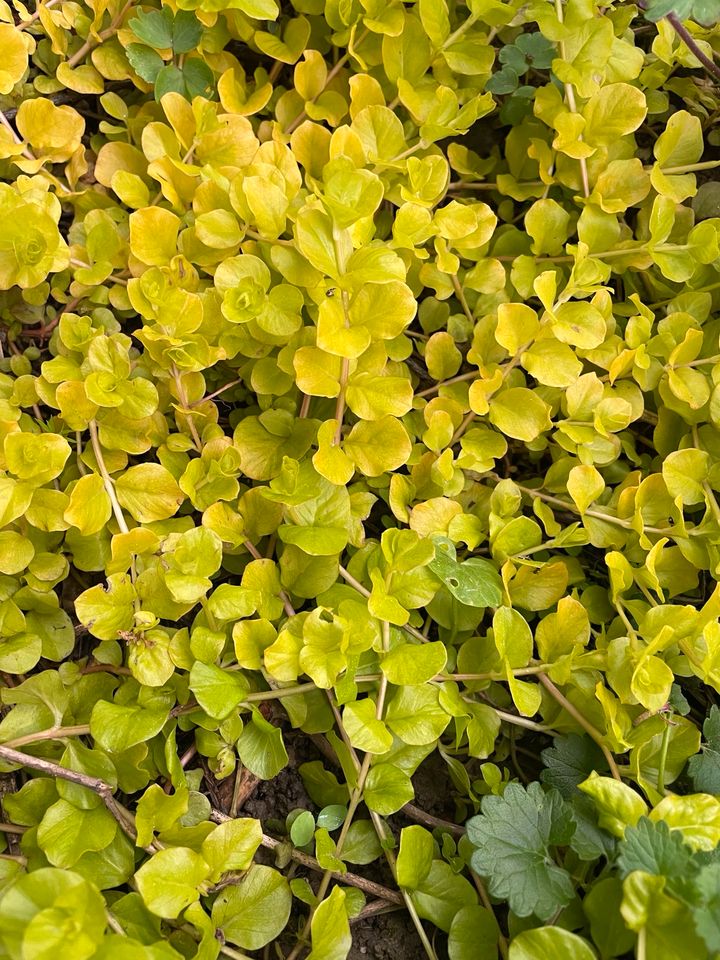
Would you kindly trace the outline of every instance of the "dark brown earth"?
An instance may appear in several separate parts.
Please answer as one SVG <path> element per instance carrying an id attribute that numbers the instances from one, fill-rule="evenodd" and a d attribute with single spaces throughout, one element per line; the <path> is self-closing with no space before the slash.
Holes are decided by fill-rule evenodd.
<path id="1" fill-rule="evenodd" d="M 348 960 L 401 960 L 425 960 L 425 954 L 417 935 L 407 914 L 403 911 L 365 920 L 352 924 L 353 946 L 348 956 Z"/>
<path id="2" fill-rule="evenodd" d="M 324 759 L 310 739 L 299 731 L 282 730 L 290 762 L 272 781 L 261 781 L 239 811 L 240 815 L 256 817 L 261 821 L 266 832 L 279 836 L 284 826 L 284 819 L 290 811 L 299 807 L 318 812 L 306 792 L 297 768 L 303 763 L 312 760 Z M 407 911 L 399 910 L 395 912 L 353 920 L 351 924 L 353 944 L 347 960 L 424 960 L 425 954 Z M 437 816 L 452 816 L 452 802 L 449 795 L 449 787 L 440 758 L 436 757 L 438 764 L 423 764 L 415 777 L 416 801 L 424 810 Z M 385 862 L 377 861 L 365 867 L 353 867 L 354 872 L 383 884 L 392 886 L 392 880 Z M 299 869 L 294 876 L 305 876 L 316 890 L 321 874 Z M 398 818 L 398 827 L 410 822 L 402 818 Z M 445 956 L 442 945 L 438 944 L 439 956 Z M 223 786 L 222 794 L 226 795 L 229 784 Z M 442 783 L 447 789 L 438 790 L 438 783 Z M 303 923 L 299 915 L 295 923 Z M 293 945 L 289 942 L 282 945 L 288 947 Z M 293 928 L 292 918 L 288 929 Z"/>

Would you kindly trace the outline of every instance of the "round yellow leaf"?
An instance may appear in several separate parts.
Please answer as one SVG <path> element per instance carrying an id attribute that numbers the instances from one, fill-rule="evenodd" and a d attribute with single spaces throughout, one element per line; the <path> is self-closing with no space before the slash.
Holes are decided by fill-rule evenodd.
<path id="1" fill-rule="evenodd" d="M 22 101 L 17 111 L 16 122 L 19 133 L 28 141 L 37 157 L 43 157 L 52 162 L 62 162 L 68 160 L 80 145 L 85 128 L 85 122 L 78 112 L 67 105 L 57 106 L 49 99 L 42 97 Z"/>
<path id="2" fill-rule="evenodd" d="M 490 403 L 489 419 L 506 436 L 527 442 L 533 441 L 544 431 L 549 429 L 551 425 L 549 414 L 550 408 L 540 397 L 527 388 L 511 388 L 502 392 L 492 399 Z"/>
<path id="3" fill-rule="evenodd" d="M 376 421 L 361 421 L 353 427 L 344 444 L 344 451 L 354 463 L 358 470 L 366 476 L 374 477 L 395 469 L 407 462 L 412 449 L 412 444 L 405 428 L 400 421 L 393 417 L 388 416 Z"/>
<path id="4" fill-rule="evenodd" d="M 23 34 L 10 24 L 0 24 L 0 50 L 2 50 L 2 57 L 0 61 L 0 94 L 9 94 L 17 82 L 21 80 L 28 66 L 28 51 Z"/>

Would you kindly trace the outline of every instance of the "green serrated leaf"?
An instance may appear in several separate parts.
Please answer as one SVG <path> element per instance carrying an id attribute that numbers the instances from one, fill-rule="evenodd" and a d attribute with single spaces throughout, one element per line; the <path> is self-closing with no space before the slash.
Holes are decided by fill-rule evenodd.
<path id="1" fill-rule="evenodd" d="M 160 10 L 151 10 L 147 12 L 138 9 L 136 16 L 129 21 L 129 27 L 138 39 L 152 47 L 163 50 L 172 47 L 173 31 L 173 13 L 170 7 L 164 7 Z"/>
<path id="2" fill-rule="evenodd" d="M 471 861 L 474 870 L 487 879 L 490 893 L 508 901 L 512 910 L 520 917 L 535 914 L 540 920 L 547 920 L 558 910 L 569 903 L 574 893 L 570 875 L 552 860 L 551 847 L 565 845 L 570 839 L 574 830 L 569 811 L 560 795 L 554 791 L 545 793 L 538 783 L 531 783 L 527 789 L 511 782 L 502 797 L 487 797 L 483 800 L 482 813 L 467 822 L 468 837 L 474 848 Z"/>

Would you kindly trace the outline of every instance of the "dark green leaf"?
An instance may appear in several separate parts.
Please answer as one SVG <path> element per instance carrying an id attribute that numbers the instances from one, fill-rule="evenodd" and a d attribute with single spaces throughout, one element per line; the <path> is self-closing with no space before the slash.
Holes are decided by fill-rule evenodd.
<path id="1" fill-rule="evenodd" d="M 720 862 L 703 867 L 698 876 L 696 882 L 696 891 L 702 902 L 694 906 L 692 911 L 696 930 L 706 943 L 709 951 L 715 955 L 720 949 Z"/>
<path id="2" fill-rule="evenodd" d="M 622 883 L 617 876 L 604 878 L 593 884 L 583 900 L 583 909 L 590 922 L 590 927 L 594 943 L 600 949 L 602 960 L 608 960 L 626 953 L 632 949 L 636 939 L 635 933 L 627 928 L 620 911 L 623 896 Z"/>
<path id="3" fill-rule="evenodd" d="M 668 890 L 683 898 L 691 897 L 691 887 L 697 867 L 690 849 L 684 842 L 679 831 L 670 829 L 664 821 L 654 822 L 643 816 L 634 827 L 628 827 L 619 847 L 618 867 L 623 878 L 637 870 L 667 878 Z"/>
<path id="4" fill-rule="evenodd" d="M 430 569 L 447 588 L 454 597 L 462 603 L 474 607 L 498 606 L 502 600 L 502 582 L 495 566 L 487 560 L 473 557 L 462 563 L 457 561 L 455 548 L 451 540 L 444 537 L 435 537 L 434 541 L 435 547 L 435 557 L 429 564 Z"/>
<path id="5" fill-rule="evenodd" d="M 131 65 L 137 74 L 144 80 L 150 83 L 154 83 L 158 74 L 164 65 L 163 61 L 159 54 L 154 50 L 147 46 L 142 44 L 130 44 L 126 49 L 126 54 Z"/>
<path id="6" fill-rule="evenodd" d="M 581 795 L 578 790 L 571 798 L 571 814 L 576 829 L 569 843 L 582 861 L 590 861 L 595 860 L 603 856 L 609 859 L 613 856 L 616 846 L 616 839 L 608 831 L 601 828 L 598 824 L 597 810 L 591 798 Z"/>
<path id="7" fill-rule="evenodd" d="M 347 813 L 346 806 L 333 804 L 324 807 L 318 815 L 317 820 L 318 826 L 326 829 L 331 832 L 337 829 L 342 825 Z"/>
<path id="8" fill-rule="evenodd" d="M 521 51 L 525 57 L 529 66 L 539 69 L 548 69 L 557 55 L 556 46 L 539 32 L 522 34 L 515 40 L 515 47 Z"/>
<path id="9" fill-rule="evenodd" d="M 192 99 L 196 96 L 203 96 L 208 98 L 213 94 L 214 88 L 214 77 L 212 71 L 205 61 L 197 58 L 193 58 L 185 61 L 182 70 L 188 96 Z"/>
<path id="10" fill-rule="evenodd" d="M 705 742 L 700 753 L 690 758 L 688 765 L 688 772 L 693 782 L 696 791 L 718 795 L 720 791 L 720 710 L 717 706 L 713 705 L 708 716 L 703 725 L 703 731 Z"/>
<path id="11" fill-rule="evenodd" d="M 305 810 L 303 811 L 297 811 L 299 815 L 295 817 L 290 828 L 290 837 L 294 845 L 300 847 L 304 846 L 312 840 L 315 829 L 315 819 L 310 811 Z"/>
<path id="12" fill-rule="evenodd" d="M 485 88 L 494 94 L 507 94 L 511 93 L 517 88 L 519 81 L 519 74 L 512 66 L 504 66 L 501 70 L 496 72 L 488 81 Z"/>
<path id="13" fill-rule="evenodd" d="M 485 797 L 482 804 L 482 813 L 467 822 L 468 837 L 474 848 L 471 861 L 476 872 L 487 879 L 491 895 L 507 900 L 513 912 L 522 917 L 534 914 L 541 920 L 547 920 L 572 899 L 574 890 L 570 874 L 554 862 L 551 848 L 569 843 L 575 828 L 568 808 L 557 790 L 545 793 L 538 783 L 532 782 L 527 789 L 515 783 L 509 783 L 502 797 Z"/>
<path id="14" fill-rule="evenodd" d="M 203 26 L 197 18 L 194 12 L 190 10 L 178 10 L 175 15 L 172 30 L 172 49 L 175 54 L 186 53 L 196 48 L 202 36 Z"/>
<path id="15" fill-rule="evenodd" d="M 604 773 L 607 769 L 607 763 L 599 747 L 588 737 L 574 734 L 554 738 L 553 746 L 542 751 L 541 758 L 546 767 L 541 774 L 541 780 L 546 784 L 557 789 L 563 797 L 569 798 L 578 792 L 576 788 L 582 782 L 594 771 Z"/>
<path id="16" fill-rule="evenodd" d="M 524 52 L 520 47 L 518 43 L 514 45 L 506 45 L 502 47 L 498 55 L 498 60 L 504 65 L 515 71 L 519 76 L 525 73 L 528 68 L 526 57 Z"/>
<path id="17" fill-rule="evenodd" d="M 170 64 L 165 66 L 161 69 L 156 77 L 154 91 L 155 99 L 159 101 L 166 93 L 175 92 L 185 96 L 186 94 L 186 86 L 183 72 L 174 64 Z"/>
<path id="18" fill-rule="evenodd" d="M 720 8 L 716 0 L 649 0 L 644 14 L 650 21 L 657 21 L 673 13 L 680 21 L 693 20 L 704 26 L 711 26 L 720 21 Z"/>
<path id="19" fill-rule="evenodd" d="M 173 13 L 169 7 L 163 7 L 162 10 L 153 10 L 146 12 L 138 8 L 136 17 L 132 18 L 128 25 L 138 39 L 152 47 L 163 50 L 171 48 L 173 36 Z"/>

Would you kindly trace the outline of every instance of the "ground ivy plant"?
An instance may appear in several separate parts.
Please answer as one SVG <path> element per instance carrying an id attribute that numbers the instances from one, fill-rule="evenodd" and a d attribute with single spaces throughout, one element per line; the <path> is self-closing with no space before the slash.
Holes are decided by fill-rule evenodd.
<path id="1" fill-rule="evenodd" d="M 77 960 L 344 960 L 395 912 L 407 923 L 399 959 L 460 960 L 716 960 L 720 955 L 720 258 L 720 4 L 715 0 L 112 0 L 0 0 L 0 957 L 16 960 L 71 956 Z M 294 801 L 272 807 L 273 784 L 294 783 Z"/>

